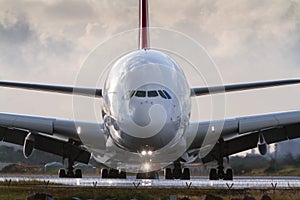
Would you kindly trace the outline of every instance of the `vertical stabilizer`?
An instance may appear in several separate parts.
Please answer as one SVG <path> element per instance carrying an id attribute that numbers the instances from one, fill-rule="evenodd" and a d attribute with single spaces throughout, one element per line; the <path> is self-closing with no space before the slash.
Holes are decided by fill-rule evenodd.
<path id="1" fill-rule="evenodd" d="M 149 28 L 148 9 L 148 0 L 139 0 L 139 49 L 145 49 L 149 48 L 150 44 L 149 43 L 149 33 L 148 26 Z"/>

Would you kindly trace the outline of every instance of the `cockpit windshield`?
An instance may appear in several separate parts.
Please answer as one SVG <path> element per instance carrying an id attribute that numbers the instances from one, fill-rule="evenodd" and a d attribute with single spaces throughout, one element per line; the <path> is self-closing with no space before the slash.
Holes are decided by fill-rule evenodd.
<path id="1" fill-rule="evenodd" d="M 163 90 L 164 93 L 167 98 L 167 99 L 171 99 L 171 97 L 169 93 L 167 91 Z"/>
<path id="2" fill-rule="evenodd" d="M 157 97 L 158 95 L 157 91 L 153 90 L 155 91 L 148 91 L 147 93 L 148 97 Z"/>
<path id="3" fill-rule="evenodd" d="M 136 91 L 135 96 L 138 97 L 146 97 L 146 91 L 138 91 L 140 90 Z"/>
<path id="4" fill-rule="evenodd" d="M 161 97 L 164 99 L 171 99 L 171 95 L 165 90 L 151 90 L 147 91 L 143 90 L 139 90 L 135 91 L 133 90 L 128 92 L 128 97 L 129 97 L 128 99 L 133 97 L 133 96 L 141 98 L 150 97 L 148 98 Z"/>

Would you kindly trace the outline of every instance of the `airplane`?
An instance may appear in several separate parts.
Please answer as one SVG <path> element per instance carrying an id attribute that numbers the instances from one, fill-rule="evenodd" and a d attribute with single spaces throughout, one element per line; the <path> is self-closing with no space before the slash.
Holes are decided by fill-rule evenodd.
<path id="1" fill-rule="evenodd" d="M 0 86 L 3 87 L 60 93 L 81 96 L 87 98 L 101 98 L 103 102 L 101 109 L 101 115 L 104 119 L 100 123 L 84 121 L 63 119 L 7 113 L 0 113 L 0 136 L 2 141 L 23 146 L 23 154 L 27 159 L 35 149 L 58 155 L 67 160 L 67 169 L 59 169 L 59 178 L 82 178 L 82 173 L 80 169 L 74 169 L 74 162 L 89 163 L 91 156 L 98 162 L 108 166 L 101 171 L 101 178 L 127 178 L 126 172 L 135 172 L 138 179 L 145 178 L 153 179 L 158 178 L 158 171 L 164 169 L 164 179 L 190 179 L 189 164 L 217 161 L 217 168 L 210 169 L 209 180 L 233 180 L 233 169 L 224 169 L 224 159 L 234 154 L 257 147 L 262 156 L 267 153 L 267 145 L 282 141 L 300 137 L 300 111 L 289 111 L 226 119 L 195 122 L 190 121 L 192 98 L 238 91 L 296 84 L 300 84 L 300 79 L 294 79 L 199 87 L 191 88 L 181 67 L 166 53 L 151 49 L 149 31 L 148 0 L 139 0 L 139 43 L 138 48 L 115 61 L 107 77 L 103 89 L 95 88 L 79 87 L 0 81 Z"/>

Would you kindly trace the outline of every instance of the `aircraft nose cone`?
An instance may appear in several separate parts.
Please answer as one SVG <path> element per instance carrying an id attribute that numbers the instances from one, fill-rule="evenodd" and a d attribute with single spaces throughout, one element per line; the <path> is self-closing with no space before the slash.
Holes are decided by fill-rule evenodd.
<path id="1" fill-rule="evenodd" d="M 162 106 L 164 105 L 156 104 L 147 104 L 143 106 L 139 106 L 135 108 L 131 116 L 132 120 L 135 124 L 139 126 L 144 127 L 152 125 L 161 125 L 161 124 L 166 122 L 167 118 L 167 114 L 166 109 Z"/>
<path id="2" fill-rule="evenodd" d="M 143 127 L 146 126 L 151 123 L 151 119 L 149 115 L 149 112 L 150 106 L 141 106 L 137 108 L 136 108 L 133 113 L 132 116 L 132 120 L 138 125 Z"/>

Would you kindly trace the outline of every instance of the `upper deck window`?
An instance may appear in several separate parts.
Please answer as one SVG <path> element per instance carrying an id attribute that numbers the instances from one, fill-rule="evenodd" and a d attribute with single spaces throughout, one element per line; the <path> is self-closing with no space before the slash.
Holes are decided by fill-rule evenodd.
<path id="1" fill-rule="evenodd" d="M 137 92 L 136 90 L 135 96 L 138 97 L 146 97 L 146 91 L 142 91 L 138 90 Z"/>
<path id="2" fill-rule="evenodd" d="M 148 93 L 148 97 L 157 97 L 158 95 L 157 91 L 153 90 L 154 91 L 150 91 L 146 92 Z"/>

